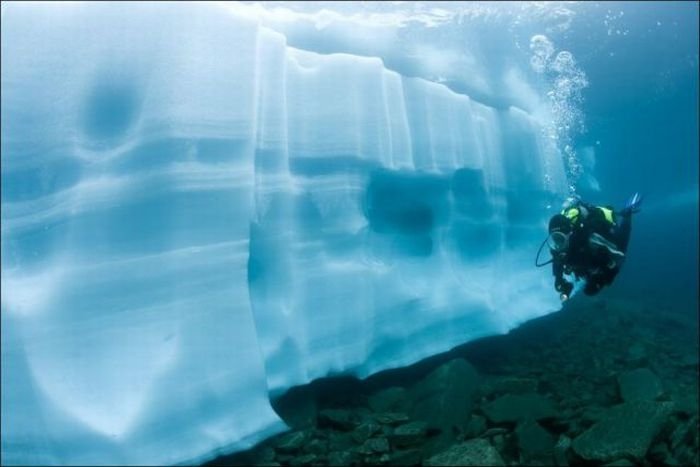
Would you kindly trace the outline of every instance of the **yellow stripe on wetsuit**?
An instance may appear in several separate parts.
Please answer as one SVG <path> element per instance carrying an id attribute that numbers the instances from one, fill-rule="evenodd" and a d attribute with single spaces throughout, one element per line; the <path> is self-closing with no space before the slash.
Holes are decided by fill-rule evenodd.
<path id="1" fill-rule="evenodd" d="M 575 208 L 570 208 L 562 211 L 563 216 L 564 215 L 574 223 L 578 217 L 580 213 L 579 209 L 574 207 Z M 608 208 L 597 206 L 603 213 L 606 220 L 611 224 L 615 224 L 613 216 L 613 211 Z"/>

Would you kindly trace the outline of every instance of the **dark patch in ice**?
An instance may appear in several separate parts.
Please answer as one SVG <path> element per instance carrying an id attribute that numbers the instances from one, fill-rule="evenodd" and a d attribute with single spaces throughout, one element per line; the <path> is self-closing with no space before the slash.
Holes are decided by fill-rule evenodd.
<path id="1" fill-rule="evenodd" d="M 121 139 L 133 125 L 139 115 L 141 107 L 141 96 L 139 84 L 131 79 L 119 76 L 111 76 L 106 73 L 101 73 L 88 93 L 83 114 L 83 129 L 86 136 L 94 143 L 98 145 L 112 145 Z"/>

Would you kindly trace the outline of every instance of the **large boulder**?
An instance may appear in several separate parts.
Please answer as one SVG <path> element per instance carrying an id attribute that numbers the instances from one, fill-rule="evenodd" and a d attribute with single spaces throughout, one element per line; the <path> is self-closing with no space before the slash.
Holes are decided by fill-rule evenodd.
<path id="1" fill-rule="evenodd" d="M 462 427 L 469 421 L 479 387 L 480 379 L 478 373 L 466 360 L 459 358 L 450 361 L 442 365 L 432 372 L 409 390 L 410 399 L 414 402 L 409 413 L 413 419 L 425 421 L 429 428 L 435 428 L 450 432 L 453 426 Z"/>
<path id="2" fill-rule="evenodd" d="M 489 420 L 494 423 L 513 422 L 528 420 L 537 420 L 555 417 L 556 413 L 553 405 L 551 401 L 545 397 L 535 393 L 530 394 L 516 395 L 509 394 L 502 396 L 491 402 L 484 405 L 482 410 Z"/>
<path id="3" fill-rule="evenodd" d="M 357 451 L 363 454 L 385 453 L 390 451 L 390 446 L 388 440 L 385 438 L 371 438 L 366 440 L 363 444 Z"/>
<path id="4" fill-rule="evenodd" d="M 354 430 L 351 434 L 354 440 L 359 443 L 363 443 L 373 435 L 377 432 L 381 430 L 381 426 L 373 422 L 369 421 L 361 424 Z"/>
<path id="5" fill-rule="evenodd" d="M 515 431 L 519 451 L 522 459 L 529 461 L 536 460 L 551 464 L 553 459 L 554 445 L 554 437 L 536 422 L 531 420 L 524 421 L 526 422 L 519 423 Z"/>
<path id="6" fill-rule="evenodd" d="M 526 378 L 514 376 L 499 376 L 491 379 L 485 384 L 482 390 L 483 393 L 496 395 L 509 394 L 513 394 L 532 393 L 537 391 L 538 385 L 538 380 L 533 378 Z"/>
<path id="7" fill-rule="evenodd" d="M 277 441 L 274 448 L 279 452 L 286 453 L 294 453 L 300 450 L 307 440 L 308 436 L 306 432 L 302 431 L 292 431 L 281 436 Z"/>
<path id="8" fill-rule="evenodd" d="M 345 466 L 353 464 L 357 462 L 357 455 L 354 451 L 346 450 L 348 451 L 331 452 L 328 456 L 328 465 L 332 467 L 336 467 Z"/>
<path id="9" fill-rule="evenodd" d="M 663 392 L 662 385 L 658 378 L 652 371 L 647 368 L 640 368 L 623 373 L 618 376 L 618 385 L 621 397 L 623 401 L 628 402 L 636 400 L 656 400 Z"/>
<path id="10" fill-rule="evenodd" d="M 408 393 L 406 389 L 402 387 L 395 386 L 376 392 L 368 397 L 368 404 L 371 409 L 376 412 L 405 412 L 409 409 Z"/>
<path id="11" fill-rule="evenodd" d="M 291 389 L 282 397 L 275 401 L 275 410 L 285 422 L 289 426 L 294 429 L 302 429 L 311 427 L 315 425 L 317 420 L 318 410 L 315 392 L 308 386 L 300 386 Z"/>
<path id="12" fill-rule="evenodd" d="M 604 463 L 626 458 L 640 460 L 645 456 L 654 438 L 661 429 L 666 418 L 671 412 L 673 403 L 638 400 L 621 404 L 608 410 L 603 418 L 589 429 L 574 439 L 572 446 L 576 454 L 587 460 Z"/>
<path id="13" fill-rule="evenodd" d="M 344 431 L 350 431 L 358 425 L 358 417 L 349 410 L 339 409 L 324 409 L 318 415 L 318 426 L 331 428 Z"/>
<path id="14" fill-rule="evenodd" d="M 395 450 L 391 453 L 389 461 L 390 465 L 404 466 L 408 466 L 421 465 L 421 463 L 423 456 L 422 450 L 417 448 L 401 450 Z"/>
<path id="15" fill-rule="evenodd" d="M 425 438 L 427 434 L 427 423 L 420 421 L 416 421 L 398 426 L 388 438 L 393 446 L 402 447 L 407 447 L 413 445 L 420 444 Z"/>
<path id="16" fill-rule="evenodd" d="M 454 445 L 447 450 L 425 460 L 423 465 L 430 466 L 463 466 L 468 465 L 491 466 L 504 466 L 505 464 L 497 450 L 485 439 L 478 438 Z"/>

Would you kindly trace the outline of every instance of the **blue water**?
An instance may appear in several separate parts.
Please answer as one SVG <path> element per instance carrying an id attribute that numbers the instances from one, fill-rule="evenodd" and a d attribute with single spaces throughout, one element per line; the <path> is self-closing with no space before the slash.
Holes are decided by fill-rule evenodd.
<path id="1" fill-rule="evenodd" d="M 697 311 L 698 283 L 698 2 L 604 2 L 592 11 L 614 11 L 624 34 L 600 34 L 601 29 L 594 26 L 602 15 L 592 15 L 588 25 L 578 28 L 573 26 L 564 40 L 588 76 L 589 85 L 583 92 L 583 108 L 588 132 L 577 137 L 580 145 L 593 145 L 596 149 L 596 175 L 602 187 L 601 193 L 590 194 L 590 200 L 620 206 L 634 190 L 646 194 L 644 209 L 635 217 L 627 264 L 609 294 L 623 294 L 643 300 L 654 298 L 683 304 L 691 312 Z"/>

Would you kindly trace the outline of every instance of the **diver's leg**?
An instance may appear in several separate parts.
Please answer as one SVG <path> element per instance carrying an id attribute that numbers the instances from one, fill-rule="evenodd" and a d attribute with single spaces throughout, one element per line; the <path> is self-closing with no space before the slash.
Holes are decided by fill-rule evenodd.
<path id="1" fill-rule="evenodd" d="M 619 219 L 617 231 L 617 235 L 616 235 L 618 244 L 621 250 L 626 253 L 631 231 L 631 218 L 633 213 L 639 212 L 643 197 L 637 192 L 628 200 L 624 208 L 616 214 Z"/>
<path id="2" fill-rule="evenodd" d="M 594 295 L 598 293 L 602 287 L 602 286 L 596 279 L 592 277 L 587 280 L 584 289 L 584 294 L 589 295 L 589 296 Z"/>
<path id="3" fill-rule="evenodd" d="M 631 220 L 632 212 L 627 212 L 619 215 L 618 219 L 619 219 L 615 237 L 616 241 L 615 242 L 619 248 L 622 252 L 626 253 L 630 237 L 631 231 Z"/>

